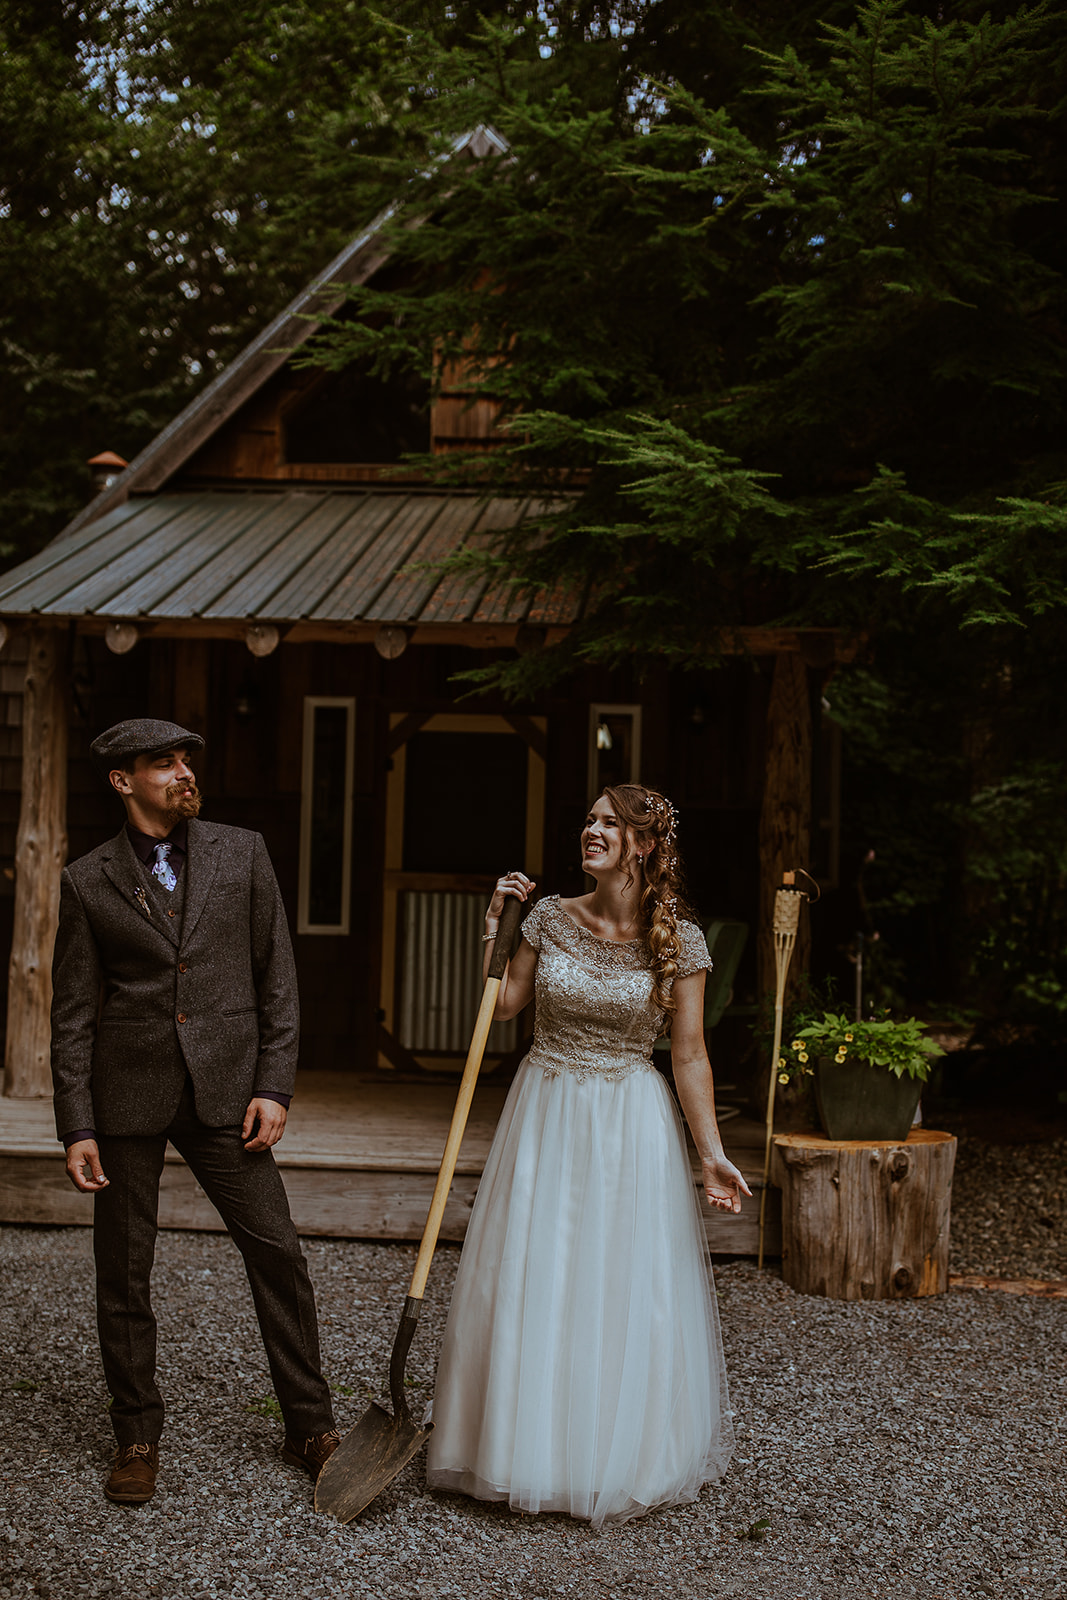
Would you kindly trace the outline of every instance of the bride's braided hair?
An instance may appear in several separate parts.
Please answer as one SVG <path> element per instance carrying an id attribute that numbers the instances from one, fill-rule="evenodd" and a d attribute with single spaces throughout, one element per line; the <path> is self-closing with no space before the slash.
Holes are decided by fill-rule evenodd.
<path id="1" fill-rule="evenodd" d="M 653 979 L 653 999 L 658 1008 L 669 1016 L 675 1009 L 672 989 L 680 954 L 679 920 L 696 920 L 684 897 L 682 870 L 676 847 L 677 814 L 671 802 L 661 793 L 644 785 L 631 783 L 605 787 L 603 792 L 624 830 L 624 848 L 620 863 L 629 869 L 629 884 L 634 882 L 634 865 L 644 877 L 639 901 L 638 924 L 647 945 Z M 637 864 L 636 856 L 643 855 L 643 863 Z"/>

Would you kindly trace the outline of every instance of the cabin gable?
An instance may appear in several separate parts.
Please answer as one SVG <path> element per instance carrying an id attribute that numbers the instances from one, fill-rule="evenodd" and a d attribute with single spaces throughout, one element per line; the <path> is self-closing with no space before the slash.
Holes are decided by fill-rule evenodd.
<path id="1" fill-rule="evenodd" d="M 292 359 L 251 395 L 194 453 L 167 486 L 171 488 L 210 487 L 230 482 L 397 483 L 423 476 L 407 457 L 495 448 L 503 439 L 497 403 L 480 398 L 461 365 L 449 363 L 435 397 L 428 381 L 402 372 L 381 379 L 356 362 L 338 372 L 298 366 Z"/>

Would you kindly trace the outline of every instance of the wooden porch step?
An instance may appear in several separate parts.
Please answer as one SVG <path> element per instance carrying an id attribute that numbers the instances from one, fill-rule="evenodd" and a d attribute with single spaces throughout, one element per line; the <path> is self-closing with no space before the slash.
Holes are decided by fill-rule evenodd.
<path id="1" fill-rule="evenodd" d="M 276 1152 L 298 1231 L 305 1235 L 417 1241 L 423 1228 L 455 1096 L 455 1084 L 392 1082 L 340 1073 L 301 1073 L 284 1140 Z M 92 1202 L 71 1187 L 55 1135 L 50 1101 L 22 1101 L 0 1098 L 0 1223 L 85 1226 L 91 1222 Z M 738 1116 L 723 1124 L 727 1153 L 744 1174 L 756 1198 L 743 1200 L 741 1216 L 727 1218 L 701 1203 L 710 1247 L 715 1254 L 755 1255 L 764 1133 L 761 1125 Z M 507 1091 L 502 1085 L 482 1084 L 477 1090 L 440 1236 L 455 1241 L 463 1239 L 480 1176 Z M 176 1152 L 169 1149 L 160 1190 L 159 1225 L 168 1228 L 221 1231 L 220 1218 Z M 780 1196 L 774 1189 L 768 1196 L 767 1254 L 781 1253 Z"/>

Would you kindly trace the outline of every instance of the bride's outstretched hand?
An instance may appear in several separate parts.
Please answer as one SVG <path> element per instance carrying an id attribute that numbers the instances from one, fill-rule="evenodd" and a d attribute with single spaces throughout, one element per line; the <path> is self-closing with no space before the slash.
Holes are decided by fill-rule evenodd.
<path id="1" fill-rule="evenodd" d="M 741 1211 L 741 1194 L 751 1197 L 751 1191 L 740 1171 L 723 1156 L 708 1156 L 702 1158 L 702 1179 L 704 1191 L 710 1205 L 718 1209 L 736 1214 Z"/>

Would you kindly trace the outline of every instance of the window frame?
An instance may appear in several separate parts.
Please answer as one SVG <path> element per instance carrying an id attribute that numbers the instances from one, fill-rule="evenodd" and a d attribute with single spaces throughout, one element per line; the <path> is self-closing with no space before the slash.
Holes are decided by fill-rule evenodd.
<path id="1" fill-rule="evenodd" d="M 596 738 L 598 724 L 604 715 L 629 715 L 632 719 L 633 730 L 632 753 L 628 778 L 623 781 L 639 782 L 642 750 L 642 705 L 638 703 L 591 702 L 589 708 L 587 777 L 588 796 L 591 802 L 599 794 L 597 749 Z"/>
<path id="2" fill-rule="evenodd" d="M 297 931 L 299 935 L 311 935 L 343 937 L 350 933 L 351 919 L 352 827 L 354 795 L 354 759 L 356 698 L 348 696 L 310 696 L 304 696 L 298 903 Z M 338 923 L 312 923 L 309 918 L 313 783 L 315 715 L 319 709 L 342 707 L 346 713 L 345 764 L 343 816 L 343 838 L 341 872 L 341 917 Z"/>

